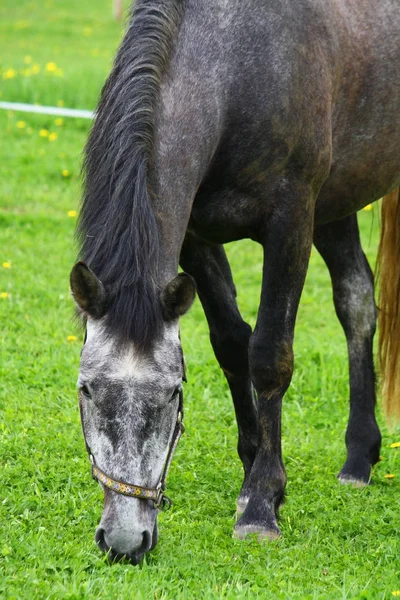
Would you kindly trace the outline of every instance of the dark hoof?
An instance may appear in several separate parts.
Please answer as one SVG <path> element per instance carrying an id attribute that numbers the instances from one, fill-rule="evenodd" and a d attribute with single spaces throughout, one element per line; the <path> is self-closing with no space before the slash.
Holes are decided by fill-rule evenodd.
<path id="1" fill-rule="evenodd" d="M 242 540 L 250 536 L 255 536 L 259 542 L 267 540 L 275 540 L 280 537 L 281 533 L 277 523 L 277 518 L 278 504 L 274 509 L 271 504 L 252 496 L 249 500 L 242 515 L 236 523 L 233 535 L 234 538 Z"/>
<path id="2" fill-rule="evenodd" d="M 359 465 L 350 467 L 345 464 L 340 472 L 337 477 L 340 483 L 347 485 L 352 485 L 353 487 L 360 488 L 367 486 L 370 483 L 372 470 L 370 464 L 365 465 L 362 467 Z"/>
<path id="3" fill-rule="evenodd" d="M 242 540 L 249 536 L 255 536 L 260 543 L 267 541 L 273 541 L 277 539 L 281 536 L 281 532 L 279 528 L 276 523 L 274 523 L 267 527 L 264 527 L 260 525 L 252 524 L 241 524 L 240 519 L 234 528 L 233 538 L 236 539 Z"/>
<path id="4" fill-rule="evenodd" d="M 340 474 L 337 477 L 340 483 L 344 485 L 350 485 L 355 488 L 362 488 L 367 486 L 370 484 L 370 480 L 360 479 L 355 478 L 348 475 L 344 475 Z"/>

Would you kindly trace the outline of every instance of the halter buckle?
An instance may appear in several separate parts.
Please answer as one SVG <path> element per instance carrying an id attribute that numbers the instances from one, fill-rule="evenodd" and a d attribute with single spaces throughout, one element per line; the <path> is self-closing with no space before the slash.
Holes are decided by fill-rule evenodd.
<path id="1" fill-rule="evenodd" d="M 163 510 L 168 510 L 172 505 L 172 501 L 169 497 L 165 495 L 164 490 L 165 492 L 165 486 L 164 486 L 161 481 L 157 486 L 156 491 L 157 489 L 157 498 L 152 502 L 154 502 L 154 506 L 156 509 Z"/>

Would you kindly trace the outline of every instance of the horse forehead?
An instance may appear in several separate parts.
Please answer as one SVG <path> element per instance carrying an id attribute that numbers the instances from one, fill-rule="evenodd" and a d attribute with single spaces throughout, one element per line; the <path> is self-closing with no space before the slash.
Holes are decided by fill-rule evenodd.
<path id="1" fill-rule="evenodd" d="M 117 350 L 112 339 L 106 332 L 101 323 L 87 322 L 87 337 L 86 341 L 87 347 L 91 349 L 90 356 L 82 356 L 82 361 L 90 370 L 99 368 L 112 374 L 112 379 L 121 380 L 132 379 L 136 381 L 147 380 L 155 380 L 159 377 L 166 376 L 170 371 L 174 376 L 180 361 L 181 353 L 179 335 L 179 330 L 171 327 L 165 329 L 163 337 L 156 342 L 151 356 L 146 356 L 132 346 Z"/>

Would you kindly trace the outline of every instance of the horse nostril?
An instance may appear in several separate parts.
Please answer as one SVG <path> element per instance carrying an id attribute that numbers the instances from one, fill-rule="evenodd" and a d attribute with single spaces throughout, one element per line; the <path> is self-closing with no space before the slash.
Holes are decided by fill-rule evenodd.
<path id="1" fill-rule="evenodd" d="M 143 531 L 142 536 L 142 543 L 140 548 L 139 551 L 140 554 L 145 553 L 150 550 L 150 549 L 152 545 L 152 536 L 150 532 L 148 531 Z"/>
<path id="2" fill-rule="evenodd" d="M 99 527 L 100 528 L 97 528 L 95 536 L 95 540 L 98 546 L 103 552 L 107 552 L 109 550 L 109 546 L 107 544 L 105 540 L 105 531 L 104 529 Z"/>
<path id="3" fill-rule="evenodd" d="M 142 542 L 140 548 L 133 552 L 129 557 L 131 564 L 136 565 L 141 563 L 145 554 L 151 549 L 152 545 L 152 534 L 148 531 L 142 531 Z"/>

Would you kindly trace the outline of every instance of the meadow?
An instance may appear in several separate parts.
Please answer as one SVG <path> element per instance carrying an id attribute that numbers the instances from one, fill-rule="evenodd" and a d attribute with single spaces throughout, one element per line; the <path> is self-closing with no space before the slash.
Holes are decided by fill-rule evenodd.
<path id="1" fill-rule="evenodd" d="M 69 292 L 69 272 L 75 260 L 74 228 L 79 207 L 81 154 L 90 125 L 89 121 L 0 111 L 0 587 L 0 599 L 148 599 L 347 598 L 382 599 L 400 595 L 400 449 L 389 447 L 400 440 L 400 428 L 389 430 L 378 409 L 383 434 L 382 459 L 373 472 L 373 485 L 361 490 L 339 485 L 335 477 L 345 459 L 344 435 L 348 412 L 348 376 L 345 338 L 334 312 L 328 273 L 317 252 L 313 251 L 296 327 L 294 380 L 283 404 L 283 451 L 288 475 L 287 500 L 281 512 L 282 539 L 261 545 L 254 540 L 233 541 L 235 502 L 243 476 L 236 450 L 236 423 L 227 385 L 213 355 L 199 301 L 182 321 L 182 339 L 188 367 L 188 382 L 185 386 L 186 433 L 178 448 L 169 477 L 169 493 L 175 502 L 172 510 L 159 516 L 160 542 L 139 568 L 124 564 L 108 565 L 94 543 L 94 532 L 101 514 L 102 492 L 91 479 L 80 426 L 75 387 L 82 336 L 72 318 L 73 306 Z M 0 6 L 0 100 L 93 109 L 124 27 L 114 21 L 109 0 L 17 0 L 3 0 Z M 259 246 L 246 241 L 227 246 L 238 290 L 239 305 L 246 320 L 253 326 L 258 308 L 262 258 Z M 374 265 L 379 234 L 378 205 L 358 214 L 365 252 Z"/>

